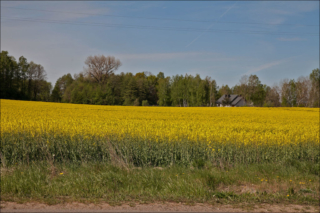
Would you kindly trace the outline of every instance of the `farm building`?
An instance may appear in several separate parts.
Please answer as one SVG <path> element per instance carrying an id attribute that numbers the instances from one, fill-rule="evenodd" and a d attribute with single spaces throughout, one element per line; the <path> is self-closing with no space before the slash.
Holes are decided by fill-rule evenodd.
<path id="1" fill-rule="evenodd" d="M 236 107 L 243 106 L 247 104 L 245 98 L 240 95 L 239 95 L 233 94 L 235 95 L 224 95 L 218 99 L 217 103 L 216 101 L 217 106 L 223 107 L 221 106 L 232 107 Z"/>

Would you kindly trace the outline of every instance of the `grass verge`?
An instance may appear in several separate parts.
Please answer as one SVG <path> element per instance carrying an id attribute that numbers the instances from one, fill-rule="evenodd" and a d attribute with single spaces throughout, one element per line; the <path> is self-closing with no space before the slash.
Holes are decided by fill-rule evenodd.
<path id="1" fill-rule="evenodd" d="M 124 167 L 104 163 L 68 164 L 51 164 L 38 162 L 29 165 L 23 164 L 1 169 L 1 201 L 25 202 L 36 201 L 52 204 L 75 201 L 92 203 L 105 202 L 115 205 L 125 202 L 140 202 L 145 203 L 159 201 L 181 202 L 190 204 L 195 203 L 219 203 L 232 204 L 245 202 L 249 203 L 289 203 L 315 205 L 319 205 L 319 178 L 318 173 L 314 171 L 314 166 L 301 162 L 291 162 L 272 164 L 235 165 L 231 167 L 220 168 L 206 162 L 202 163 L 196 162 L 193 167 L 172 166 L 168 167 L 138 167 L 128 166 Z"/>

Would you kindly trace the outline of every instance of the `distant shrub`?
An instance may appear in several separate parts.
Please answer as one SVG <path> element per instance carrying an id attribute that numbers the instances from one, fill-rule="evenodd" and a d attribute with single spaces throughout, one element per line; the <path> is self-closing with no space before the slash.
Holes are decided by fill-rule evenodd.
<path id="1" fill-rule="evenodd" d="M 274 107 L 274 104 L 270 102 L 265 102 L 263 105 L 263 107 Z"/>
<path id="2" fill-rule="evenodd" d="M 140 103 L 138 98 L 134 101 L 133 105 L 136 106 L 140 106 Z"/>
<path id="3" fill-rule="evenodd" d="M 149 104 L 147 100 L 143 100 L 142 102 L 142 106 L 149 106 Z"/>

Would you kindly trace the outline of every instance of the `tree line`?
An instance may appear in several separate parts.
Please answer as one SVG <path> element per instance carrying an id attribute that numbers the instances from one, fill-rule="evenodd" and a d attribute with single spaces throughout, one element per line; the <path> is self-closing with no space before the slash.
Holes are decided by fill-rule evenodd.
<path id="1" fill-rule="evenodd" d="M 2 51 L 0 54 L 0 93 L 0 98 L 3 99 L 29 100 L 40 101 L 51 101 L 51 93 L 52 87 L 51 83 L 46 81 L 46 74 L 45 70 L 43 66 L 32 61 L 28 63 L 25 57 L 21 56 L 18 61 L 13 57 L 8 55 L 8 51 Z"/>
<path id="2" fill-rule="evenodd" d="M 248 104 L 256 106 L 277 107 L 281 106 L 292 107 L 296 106 L 305 107 L 319 107 L 320 73 L 318 68 L 313 70 L 309 76 L 304 77 L 300 77 L 296 80 L 292 79 L 285 79 L 276 84 L 271 87 L 265 84 L 262 84 L 257 75 L 242 76 L 238 84 L 230 88 L 227 84 L 219 87 L 214 79 L 207 77 L 203 79 L 197 74 L 196 76 L 186 75 L 165 76 L 163 72 L 159 72 L 156 76 L 149 72 L 141 72 L 134 74 L 129 72 L 116 74 L 116 70 L 121 66 L 121 61 L 111 56 L 89 56 L 85 62 L 86 66 L 82 72 L 73 76 L 69 73 L 64 75 L 57 80 L 53 88 L 51 83 L 46 81 L 46 73 L 42 65 L 32 62 L 28 63 L 26 58 L 21 56 L 17 62 L 12 56 L 9 56 L 7 51 L 2 51 L 0 68 L 1 72 L 0 80 L 1 86 L 1 98 L 10 99 L 45 101 L 84 104 L 110 105 L 143 106 L 157 105 L 162 106 L 179 106 L 183 107 L 192 106 L 216 106 L 216 102 L 222 95 L 229 94 L 237 94 L 241 95 L 246 99 Z"/>

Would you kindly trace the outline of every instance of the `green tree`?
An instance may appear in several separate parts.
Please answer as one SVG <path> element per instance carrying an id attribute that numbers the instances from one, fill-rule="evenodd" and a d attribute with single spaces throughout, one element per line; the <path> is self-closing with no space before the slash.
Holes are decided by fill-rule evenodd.
<path id="1" fill-rule="evenodd" d="M 181 75 L 175 75 L 177 76 L 173 76 L 171 80 L 171 99 L 174 106 L 186 106 L 187 104 L 188 99 L 187 86 L 187 79 L 186 79 Z"/>
<path id="2" fill-rule="evenodd" d="M 227 106 L 231 104 L 230 95 L 225 95 L 226 97 L 222 100 L 222 104 L 223 106 Z"/>
<path id="3" fill-rule="evenodd" d="M 159 98 L 158 103 L 161 106 L 169 106 L 171 105 L 170 88 L 170 77 L 166 77 L 168 78 L 160 78 L 158 81 L 158 85 L 157 87 L 158 93 L 157 93 Z"/>
<path id="4" fill-rule="evenodd" d="M 320 95 L 320 73 L 319 68 L 312 70 L 311 74 L 309 76 L 311 83 L 310 99 L 309 104 L 312 107 L 320 107 L 320 99 L 319 101 Z"/>
<path id="5" fill-rule="evenodd" d="M 228 85 L 222 85 L 220 89 L 219 88 L 219 93 L 220 97 L 223 95 L 228 95 L 232 94 L 232 91 Z"/>
<path id="6" fill-rule="evenodd" d="M 20 57 L 18 63 L 14 57 L 10 56 L 7 51 L 2 51 L 0 55 L 0 81 L 1 87 L 0 98 L 12 99 L 35 100 L 42 100 L 42 96 L 38 97 L 42 90 L 46 90 L 44 92 L 48 90 L 47 88 L 48 82 L 46 82 L 46 73 L 44 69 L 40 64 L 36 64 L 33 62 L 27 63 L 27 59 L 22 56 Z M 44 99 L 47 100 L 47 98 Z"/>
<path id="7" fill-rule="evenodd" d="M 124 103 L 123 101 L 123 105 L 127 106 L 135 104 L 138 104 L 135 102 L 138 97 L 138 93 L 139 93 L 137 84 L 136 79 L 132 76 L 131 72 L 130 74 L 127 74 L 123 82 L 123 92 L 122 92 Z M 139 104 L 140 106 L 140 103 Z"/>
<path id="8" fill-rule="evenodd" d="M 263 106 L 263 104 L 265 100 L 266 96 L 266 92 L 267 86 L 265 85 L 259 84 L 255 89 L 253 94 L 251 94 L 250 99 L 256 107 L 257 106 L 261 106 L 259 107 Z"/>
<path id="9" fill-rule="evenodd" d="M 160 72 L 157 74 L 157 78 L 160 79 L 164 79 L 165 77 L 163 72 Z"/>
<path id="10" fill-rule="evenodd" d="M 21 85 L 22 99 L 29 99 L 29 97 L 27 95 L 27 77 L 28 73 L 29 65 L 26 58 L 22 56 L 19 59 L 19 65 L 18 63 L 19 68 L 21 71 Z"/>
<path id="11" fill-rule="evenodd" d="M 211 80 L 211 78 L 207 76 L 205 79 L 207 91 L 207 96 L 206 94 L 207 100 L 207 101 L 210 107 L 217 105 L 215 103 L 220 97 L 218 93 L 216 81 L 215 80 Z"/>
<path id="12" fill-rule="evenodd" d="M 142 106 L 149 106 L 149 104 L 147 100 L 143 100 L 142 102 Z"/>
<path id="13" fill-rule="evenodd" d="M 52 101 L 57 102 L 61 102 L 62 99 L 65 92 L 66 88 L 72 84 L 74 80 L 69 72 L 68 74 L 64 75 L 57 80 L 54 88 L 52 92 L 51 99 Z"/>
<path id="14" fill-rule="evenodd" d="M 0 55 L 0 72 L 1 78 L 0 76 L 1 90 L 1 98 L 14 99 L 17 97 L 18 89 L 17 84 L 16 86 L 16 81 L 15 77 L 17 77 L 17 73 L 18 67 L 17 63 L 14 57 L 10 56 L 9 55 L 7 51 L 2 51 Z"/>

